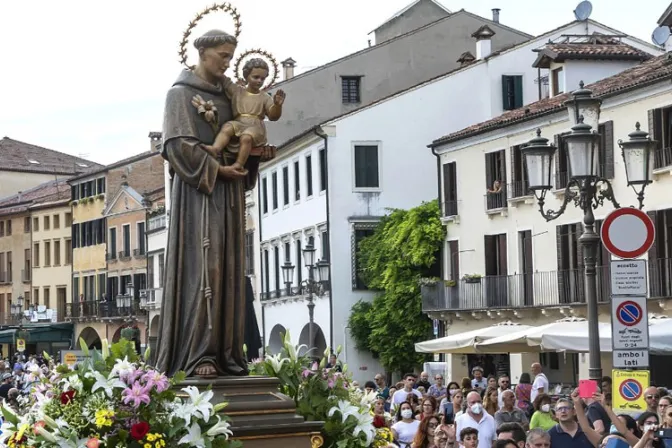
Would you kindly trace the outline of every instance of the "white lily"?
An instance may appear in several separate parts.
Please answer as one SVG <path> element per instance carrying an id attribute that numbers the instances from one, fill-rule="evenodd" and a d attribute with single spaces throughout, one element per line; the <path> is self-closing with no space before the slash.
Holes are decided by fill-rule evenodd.
<path id="1" fill-rule="evenodd" d="M 209 421 L 211 414 L 212 416 L 213 406 L 210 401 L 214 395 L 211 389 L 201 394 L 198 389 L 194 386 L 189 386 L 181 390 L 188 394 L 190 398 L 190 403 L 194 411 L 199 413 L 205 422 Z"/>
<path id="2" fill-rule="evenodd" d="M 360 402 L 361 406 L 369 406 L 369 407 L 374 403 L 377 398 L 377 392 L 375 391 L 371 391 L 367 393 L 365 391 L 362 396 Z"/>
<path id="3" fill-rule="evenodd" d="M 74 390 L 81 393 L 83 388 L 83 384 L 81 380 L 77 374 L 73 374 L 63 380 L 62 379 L 63 390 L 66 391 L 70 390 Z"/>
<path id="4" fill-rule="evenodd" d="M 370 446 L 375 436 L 376 430 L 373 424 L 373 416 L 368 412 L 361 413 L 356 416 L 358 420 L 357 426 L 353 429 L 353 434 L 356 438 L 360 433 L 364 433 L 366 437 L 366 446 Z"/>
<path id="5" fill-rule="evenodd" d="M 270 355 L 266 355 L 266 361 L 270 362 L 272 368 L 275 374 L 277 374 L 282 370 L 282 366 L 291 361 L 287 358 L 280 358 L 281 354 L 277 354 L 272 356 Z"/>
<path id="6" fill-rule="evenodd" d="M 214 437 L 218 435 L 226 435 L 227 440 L 230 435 L 232 435 L 232 431 L 230 429 L 230 425 L 228 422 L 224 421 L 217 415 L 218 422 L 211 428 L 205 434 L 210 437 Z"/>
<path id="7" fill-rule="evenodd" d="M 49 442 L 53 443 L 57 443 L 57 438 L 43 427 L 37 425 L 34 429 L 36 433 L 40 435 Z"/>
<path id="8" fill-rule="evenodd" d="M 188 434 L 183 437 L 178 441 L 178 445 L 186 444 L 192 447 L 205 448 L 205 441 L 202 435 L 200 427 L 196 422 L 188 428 Z"/>
<path id="9" fill-rule="evenodd" d="M 289 360 L 293 361 L 291 362 L 296 362 L 298 358 L 298 354 L 303 348 L 307 348 L 307 345 L 303 344 L 296 347 L 290 343 L 285 345 L 285 347 L 288 353 Z"/>
<path id="10" fill-rule="evenodd" d="M 113 367 L 111 375 L 116 375 L 122 378 L 127 376 L 135 371 L 135 366 L 130 362 L 126 356 L 123 360 L 118 359 Z"/>
<path id="11" fill-rule="evenodd" d="M 102 341 L 101 346 L 101 355 L 104 361 L 105 360 L 110 356 L 109 342 L 105 337 Z"/>
<path id="12" fill-rule="evenodd" d="M 95 392 L 99 389 L 103 389 L 106 394 L 108 398 L 112 398 L 114 388 L 124 389 L 127 387 L 126 384 L 117 377 L 112 375 L 112 374 L 107 378 L 99 372 L 96 371 L 87 373 L 87 376 L 97 379 L 92 388 L 92 392 Z"/>
<path id="13" fill-rule="evenodd" d="M 192 417 L 194 413 L 194 408 L 190 403 L 184 404 L 180 402 L 176 402 L 172 408 L 172 412 L 173 416 L 184 421 L 186 426 L 190 425 Z"/>
<path id="14" fill-rule="evenodd" d="M 349 401 L 343 400 L 339 400 L 338 405 L 330 409 L 328 413 L 328 417 L 332 417 L 336 412 L 340 413 L 342 417 L 342 421 L 345 422 L 349 416 L 359 416 L 359 408 L 353 405 Z"/>

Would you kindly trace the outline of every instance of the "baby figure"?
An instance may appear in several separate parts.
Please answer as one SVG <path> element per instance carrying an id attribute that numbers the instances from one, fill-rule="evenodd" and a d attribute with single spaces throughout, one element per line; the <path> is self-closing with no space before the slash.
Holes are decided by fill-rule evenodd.
<path id="1" fill-rule="evenodd" d="M 232 167 L 241 172 L 247 172 L 244 167 L 251 152 L 252 148 L 260 147 L 267 144 L 267 136 L 263 118 L 267 117 L 272 121 L 277 121 L 281 116 L 285 94 L 282 90 L 278 90 L 273 97 L 260 90 L 269 74 L 269 66 L 263 59 L 255 58 L 247 61 L 243 68 L 243 76 L 246 82 L 246 88 L 233 82 L 226 76 L 223 83 L 226 94 L 230 100 L 234 117 L 232 121 L 226 122 L 220 130 L 212 146 L 206 146 L 206 150 L 216 157 L 224 150 L 236 155 L 236 160 Z M 229 145 L 230 141 L 233 136 L 238 137 L 240 145 Z"/>

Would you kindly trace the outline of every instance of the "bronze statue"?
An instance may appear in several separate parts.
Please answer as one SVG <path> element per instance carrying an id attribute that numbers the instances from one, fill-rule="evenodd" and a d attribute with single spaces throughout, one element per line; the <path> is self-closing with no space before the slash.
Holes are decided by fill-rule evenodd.
<path id="1" fill-rule="evenodd" d="M 247 373 L 243 345 L 246 315 L 244 236 L 245 228 L 245 190 L 253 188 L 257 177 L 259 162 L 275 158 L 275 148 L 266 146 L 259 150 L 261 157 L 251 156 L 244 172 L 232 166 L 236 159 L 224 152 L 222 164 L 204 148 L 213 144 L 218 132 L 217 124 L 233 120 L 231 102 L 226 95 L 224 72 L 228 69 L 237 46 L 237 37 L 220 30 L 211 30 L 195 40 L 194 45 L 198 49 L 199 61 L 196 66 L 182 72 L 167 94 L 164 116 L 163 139 L 163 155 L 169 162 L 174 178 L 171 196 L 172 203 L 165 266 L 165 279 L 156 362 L 157 368 L 171 376 L 182 369 L 190 376 L 213 377 L 219 375 L 243 375 Z M 194 100 L 202 107 L 195 107 Z"/>

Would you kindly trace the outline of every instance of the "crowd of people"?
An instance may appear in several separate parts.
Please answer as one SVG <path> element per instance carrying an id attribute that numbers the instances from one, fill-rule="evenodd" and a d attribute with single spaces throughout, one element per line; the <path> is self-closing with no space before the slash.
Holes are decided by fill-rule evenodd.
<path id="1" fill-rule="evenodd" d="M 374 426 L 390 428 L 396 441 L 387 448 L 625 448 L 663 448 L 668 440 L 666 428 L 672 432 L 672 397 L 665 388 L 649 387 L 643 392 L 648 409 L 637 414 L 616 414 L 611 405 L 611 378 L 604 377 L 595 394 L 589 397 L 581 397 L 577 388 L 567 396 L 560 397 L 549 395 L 549 382 L 540 364 L 534 363 L 529 373 L 522 374 L 517 385 L 512 388 L 509 375 L 484 377 L 482 368 L 474 367 L 471 378 L 463 378 L 459 384 L 454 381 L 445 382 L 443 374 L 435 374 L 432 382 L 427 372 L 422 372 L 419 378 L 413 373 L 405 374 L 401 381 L 388 387 L 382 374 L 376 375 L 374 381 L 367 382 L 364 387 L 367 393 L 377 392 L 377 399 L 373 408 Z"/>
<path id="2" fill-rule="evenodd" d="M 39 370 L 46 374 L 49 370 L 49 365 L 41 356 L 33 355 L 26 358 L 23 354 L 17 353 L 14 358 L 13 362 L 8 359 L 0 360 L 0 401 L 13 409 L 18 410 L 18 400 L 21 395 L 29 392 L 37 377 L 31 374 Z"/>

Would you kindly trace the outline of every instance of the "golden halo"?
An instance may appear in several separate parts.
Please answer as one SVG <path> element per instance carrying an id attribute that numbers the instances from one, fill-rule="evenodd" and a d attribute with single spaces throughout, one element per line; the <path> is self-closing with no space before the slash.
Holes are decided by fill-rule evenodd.
<path id="1" fill-rule="evenodd" d="M 234 65 L 234 74 L 239 82 L 246 83 L 246 81 L 242 75 L 242 64 L 246 57 L 253 55 L 261 56 L 261 58 L 267 60 L 273 68 L 273 75 L 270 81 L 262 90 L 266 90 L 273 86 L 277 80 L 279 75 L 279 67 L 277 62 L 271 53 L 265 51 L 260 49 L 252 49 L 246 51 L 239 55 Z"/>
<path id="2" fill-rule="evenodd" d="M 211 6 L 198 13 L 195 17 L 189 24 L 186 30 L 184 31 L 182 39 L 179 46 L 179 50 L 178 54 L 180 59 L 180 63 L 184 65 L 189 69 L 193 70 L 195 66 L 187 64 L 187 49 L 189 38 L 194 28 L 200 20 L 210 13 L 220 10 L 224 12 L 228 12 L 232 18 L 234 22 L 235 31 L 234 35 L 237 39 L 241 32 L 242 23 L 240 19 L 240 15 L 235 7 L 234 7 L 229 3 L 221 3 L 219 4 L 214 4 Z"/>

